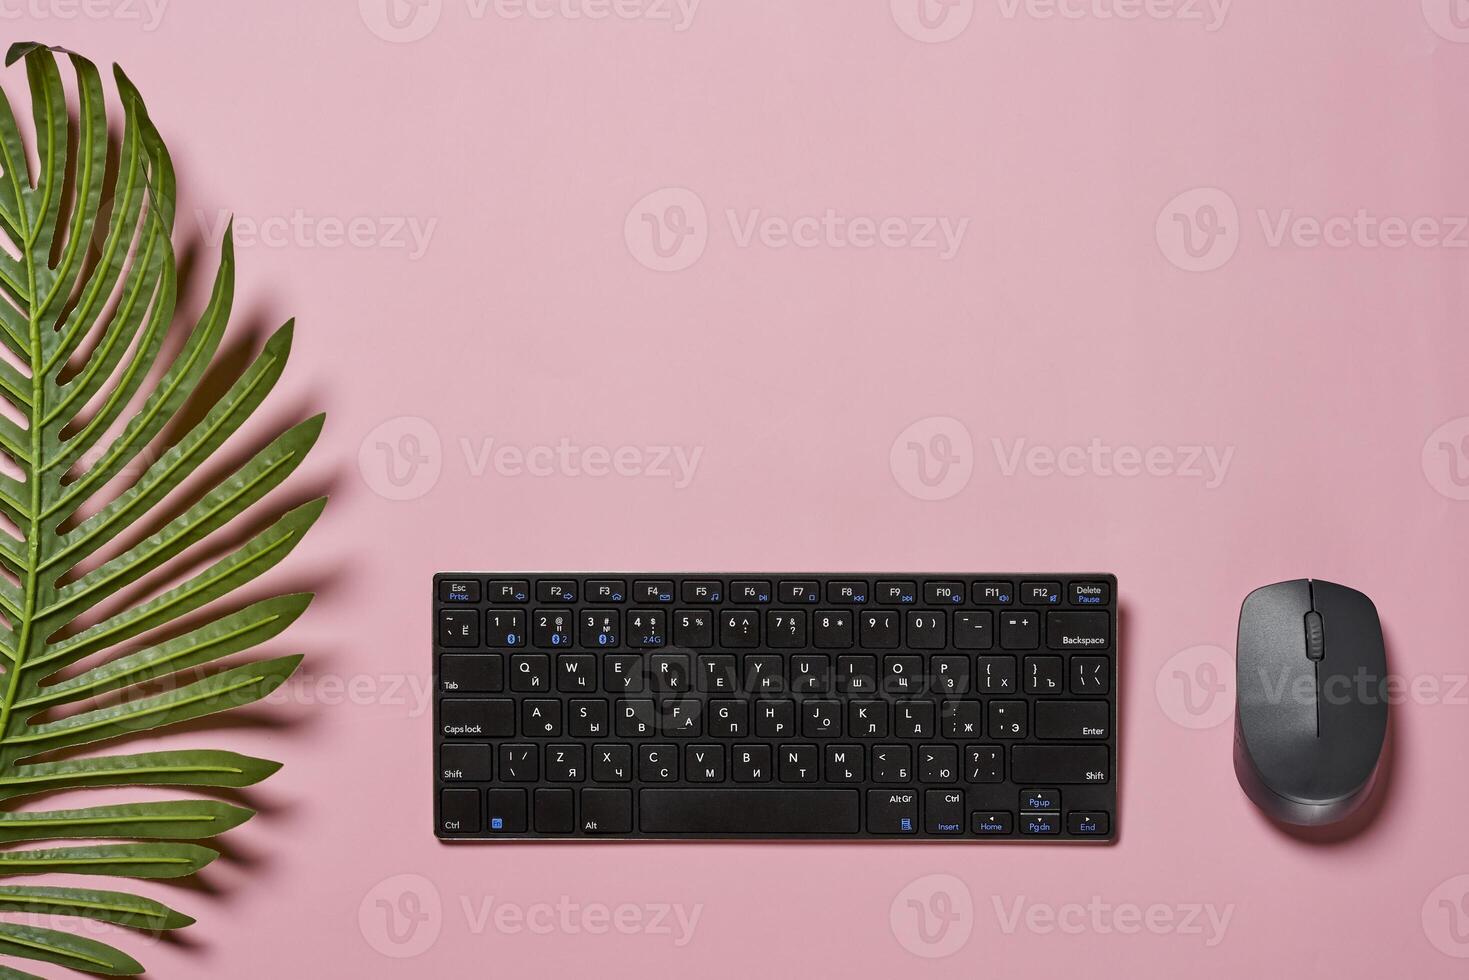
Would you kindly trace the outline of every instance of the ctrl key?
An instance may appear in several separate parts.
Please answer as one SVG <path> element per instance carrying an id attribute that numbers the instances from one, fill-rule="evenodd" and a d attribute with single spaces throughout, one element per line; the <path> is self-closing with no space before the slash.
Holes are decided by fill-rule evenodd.
<path id="1" fill-rule="evenodd" d="M 474 833 L 479 831 L 481 826 L 481 817 L 479 808 L 480 794 L 478 789 L 470 788 L 443 789 L 441 796 L 439 826 L 442 833 Z"/>

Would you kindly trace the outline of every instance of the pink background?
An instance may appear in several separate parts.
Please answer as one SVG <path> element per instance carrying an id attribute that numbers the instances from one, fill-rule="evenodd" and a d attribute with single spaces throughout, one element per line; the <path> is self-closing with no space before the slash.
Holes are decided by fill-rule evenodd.
<path id="1" fill-rule="evenodd" d="M 1453 219 L 1469 213 L 1469 3 L 1455 31 L 1448 0 L 1236 0 L 1216 31 L 1195 20 L 1100 18 L 1116 2 L 1086 0 L 1077 19 L 989 0 L 951 10 L 961 34 L 933 44 L 888 0 L 704 0 L 685 31 L 663 20 L 511 17 L 458 0 L 403 8 L 427 36 L 394 41 L 378 1 L 169 2 L 157 23 L 39 0 L 6 33 L 65 44 L 128 69 L 175 154 L 182 191 L 178 231 L 212 269 L 217 211 L 248 220 L 365 218 L 369 243 L 344 246 L 319 229 L 241 242 L 237 326 L 247 347 L 289 314 L 300 318 L 292 365 L 273 403 L 277 421 L 328 411 L 324 441 L 295 492 L 330 488 L 327 516 L 274 583 L 320 585 L 320 600 L 277 650 L 307 652 L 303 673 L 264 708 L 185 740 L 278 757 L 286 768 L 250 798 L 263 808 L 196 888 L 141 886 L 201 919 L 182 943 L 128 944 L 160 976 L 935 976 L 1090 975 L 1463 976 L 1469 941 L 1469 850 L 1463 831 L 1469 700 L 1463 618 L 1469 451 L 1468 236 Z M 431 834 L 428 593 L 434 570 L 515 568 L 1097 570 L 1117 573 L 1124 607 L 1121 841 L 1109 848 L 990 846 L 441 846 Z M 1427 691 L 1395 707 L 1391 784 L 1372 821 L 1313 844 L 1267 826 L 1235 786 L 1227 690 L 1239 600 L 1254 586 L 1309 574 L 1362 588 L 1380 604 L 1395 672 Z M 961 248 L 947 261 L 931 248 L 741 245 L 725 213 L 968 219 Z M 564 897 L 575 903 L 700 906 L 690 942 L 663 935 L 481 929 L 467 912 L 490 900 L 526 909 Z M 484 440 L 515 446 L 679 447 L 701 453 L 693 480 L 477 467 Z M 1202 448 L 1234 453 L 1219 485 L 1161 463 L 1151 475 L 1008 469 L 994 446 L 1088 446 Z M 1015 903 L 1060 909 L 1101 902 L 1231 911 L 1222 941 L 1176 929 L 1132 934 L 1087 920 L 1073 932 L 1002 927 Z M 668 187 L 693 191 L 708 217 L 683 212 L 708 246 L 681 272 L 647 269 L 637 201 Z M 1442 237 L 1388 249 L 1354 229 L 1340 247 L 1271 239 L 1281 216 L 1325 219 L 1364 211 L 1377 218 L 1432 219 Z M 1223 234 L 1191 272 L 1169 201 L 1199 187 L 1179 207 L 1212 204 Z M 924 942 L 905 901 L 940 889 L 958 917 L 938 944 Z M 952 458 L 932 501 L 900 432 Z M 423 458 L 406 489 L 389 481 L 382 444 Z M 392 245 L 397 218 L 434 226 L 423 254 Z M 380 899 L 398 911 L 425 910 L 416 930 L 389 936 Z"/>

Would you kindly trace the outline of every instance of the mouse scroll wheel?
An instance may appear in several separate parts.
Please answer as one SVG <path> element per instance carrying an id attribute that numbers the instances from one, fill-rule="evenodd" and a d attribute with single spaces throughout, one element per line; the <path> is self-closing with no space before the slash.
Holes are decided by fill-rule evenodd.
<path id="1" fill-rule="evenodd" d="M 1324 630 L 1324 622 L 1321 614 L 1315 611 L 1307 612 L 1305 617 L 1306 635 L 1306 650 L 1308 658 L 1314 661 L 1322 661 L 1325 655 Z"/>

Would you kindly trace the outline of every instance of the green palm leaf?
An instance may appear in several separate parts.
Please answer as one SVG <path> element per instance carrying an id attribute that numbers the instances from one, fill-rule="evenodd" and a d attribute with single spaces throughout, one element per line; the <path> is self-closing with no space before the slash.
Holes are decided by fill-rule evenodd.
<path id="1" fill-rule="evenodd" d="M 0 92 L 0 380 L 0 453 L 11 465 L 0 476 L 0 539 L 0 879 L 56 873 L 132 878 L 177 878 L 195 873 L 218 855 L 200 843 L 245 822 L 253 811 L 214 799 L 118 800 L 62 808 L 25 805 L 38 795 L 103 787 L 243 787 L 270 776 L 279 764 L 216 750 L 95 753 L 94 746 L 259 700 L 283 683 L 300 661 L 296 655 L 240 660 L 238 656 L 277 636 L 306 610 L 310 594 L 282 595 L 214 613 L 214 606 L 285 558 L 321 513 L 323 498 L 256 522 L 258 529 L 221 557 L 216 542 L 296 470 L 320 435 L 320 416 L 291 426 L 210 486 L 192 487 L 275 387 L 290 352 L 293 324 L 282 326 L 232 385 L 185 431 L 160 445 L 195 401 L 227 328 L 234 292 L 233 238 L 227 232 L 207 304 L 164 362 L 177 301 L 178 271 L 171 240 L 176 188 L 170 157 L 138 93 L 120 70 L 113 71 L 123 118 L 111 148 L 103 81 L 95 65 L 78 55 L 29 43 L 11 46 L 5 64 L 24 63 L 31 103 L 30 147 L 7 97 Z M 109 975 L 139 974 L 143 967 L 118 948 L 70 932 L 2 918 L 7 914 L 77 917 L 138 929 L 175 929 L 194 921 L 169 907 L 127 892 L 22 884 L 0 885 L 0 955 Z M 32 975 L 0 962 L 0 978 Z M 139 598 L 133 591 L 146 581 L 158 583 Z"/>

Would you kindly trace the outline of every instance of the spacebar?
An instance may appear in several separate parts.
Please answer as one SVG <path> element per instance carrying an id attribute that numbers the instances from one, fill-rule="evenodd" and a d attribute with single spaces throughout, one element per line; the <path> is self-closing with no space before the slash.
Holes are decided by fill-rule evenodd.
<path id="1" fill-rule="evenodd" d="M 823 834 L 856 834 L 859 830 L 859 798 L 857 790 L 641 789 L 640 794 L 640 829 L 645 833 L 816 835 Z"/>

